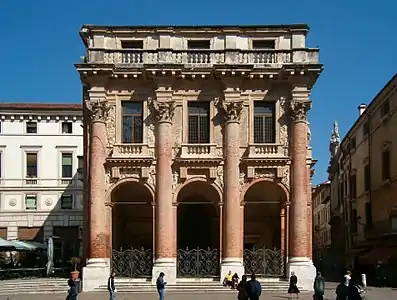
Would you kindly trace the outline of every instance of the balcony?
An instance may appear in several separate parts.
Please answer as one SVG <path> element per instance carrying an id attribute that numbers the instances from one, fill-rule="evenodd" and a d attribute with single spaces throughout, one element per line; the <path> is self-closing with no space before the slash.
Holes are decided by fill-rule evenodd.
<path id="1" fill-rule="evenodd" d="M 218 158 L 216 148 L 216 144 L 182 144 L 181 147 L 181 153 L 180 158 L 183 159 L 214 159 Z"/>
<path id="2" fill-rule="evenodd" d="M 397 235 L 397 218 L 395 217 L 393 218 L 388 218 L 388 219 L 376 222 L 373 223 L 372 226 L 366 226 L 364 233 L 365 233 L 365 237 L 368 239 L 375 239 L 383 236 L 396 235 Z"/>
<path id="3" fill-rule="evenodd" d="M 279 144 L 251 144 L 250 143 L 249 148 L 248 158 L 258 158 L 277 157 L 284 156 L 283 153 L 283 146 Z"/>
<path id="4" fill-rule="evenodd" d="M 303 48 L 305 49 L 277 50 L 243 50 L 239 49 L 231 50 L 171 50 L 166 49 L 144 50 L 110 49 L 92 48 L 88 50 L 86 62 L 96 64 L 113 64 L 122 67 L 132 67 L 137 68 L 149 65 L 165 64 L 170 65 L 183 65 L 187 67 L 204 68 L 212 67 L 218 65 L 253 65 L 256 67 L 275 67 L 287 64 L 319 64 L 319 49 Z"/>
<path id="5" fill-rule="evenodd" d="M 115 144 L 113 147 L 113 151 L 111 155 L 111 158 L 145 158 L 154 157 L 150 153 L 148 144 Z"/>

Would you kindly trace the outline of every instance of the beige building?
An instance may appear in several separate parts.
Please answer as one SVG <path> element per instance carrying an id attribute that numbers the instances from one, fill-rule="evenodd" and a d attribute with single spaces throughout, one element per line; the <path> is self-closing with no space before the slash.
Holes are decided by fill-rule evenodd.
<path id="1" fill-rule="evenodd" d="M 368 106 L 363 104 L 359 106 L 359 117 L 347 134 L 331 159 L 330 174 L 332 189 L 331 209 L 333 238 L 332 245 L 339 249 L 344 248 L 346 256 L 345 266 L 353 266 L 357 267 L 374 265 L 381 261 L 385 263 L 397 254 L 396 249 L 397 241 L 393 237 L 397 230 L 397 220 L 395 211 L 397 206 L 397 200 L 395 196 L 397 192 L 397 114 L 397 74 L 385 86 L 371 102 Z M 344 236 L 343 245 L 336 246 L 340 240 Z"/>
<path id="2" fill-rule="evenodd" d="M 330 201 L 330 182 L 326 182 L 313 187 L 312 201 L 313 211 L 313 261 L 318 270 L 322 272 L 324 276 L 327 276 L 331 265 L 332 265 L 332 258 L 330 257 L 331 235 L 330 214 L 331 210 Z"/>
<path id="3" fill-rule="evenodd" d="M 80 75 L 84 91 L 86 173 L 85 234 L 87 264 L 83 271 L 84 289 L 90 291 L 106 280 L 111 265 L 121 277 L 149 277 L 155 279 L 161 271 L 166 273 L 168 283 L 175 284 L 183 277 L 218 277 L 221 281 L 229 270 L 241 274 L 254 272 L 260 276 L 283 277 L 290 271 L 296 271 L 304 288 L 311 289 L 315 271 L 311 259 L 311 168 L 314 163 L 311 153 L 307 114 L 311 106 L 310 92 L 322 70 L 318 50 L 306 46 L 307 25 L 253 26 L 171 26 L 123 27 L 86 25 L 81 30 L 81 36 L 86 47 L 86 55 L 76 67 Z"/>

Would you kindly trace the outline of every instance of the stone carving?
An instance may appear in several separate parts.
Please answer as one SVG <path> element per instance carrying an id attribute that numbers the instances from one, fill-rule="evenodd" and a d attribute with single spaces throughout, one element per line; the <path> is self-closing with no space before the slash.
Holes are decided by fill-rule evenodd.
<path id="1" fill-rule="evenodd" d="M 218 109 L 220 111 L 224 114 L 225 121 L 229 122 L 230 121 L 240 121 L 241 113 L 242 115 L 243 105 L 243 101 L 226 101 L 222 99 L 218 98 L 216 99 L 215 100 L 215 105 Z"/>
<path id="2" fill-rule="evenodd" d="M 311 102 L 309 101 L 291 101 L 290 106 L 291 104 L 291 115 L 292 119 L 296 122 L 307 122 L 308 111 L 311 109 Z"/>
<path id="3" fill-rule="evenodd" d="M 307 121 L 307 145 L 310 146 L 311 140 L 311 135 L 310 122 Z"/>
<path id="4" fill-rule="evenodd" d="M 47 198 L 45 201 L 46 206 L 51 206 L 53 202 L 51 198 Z"/>
<path id="5" fill-rule="evenodd" d="M 172 185 L 173 192 L 175 192 L 176 189 L 179 183 L 179 173 L 176 171 L 174 171 L 172 175 L 172 180 L 173 178 Z"/>
<path id="6" fill-rule="evenodd" d="M 147 139 L 146 139 L 149 146 L 153 146 L 155 143 L 155 127 L 153 123 L 150 123 L 147 127 Z"/>
<path id="7" fill-rule="evenodd" d="M 141 175 L 141 173 L 139 169 L 129 168 L 120 168 L 119 172 L 120 176 L 119 175 L 120 179 L 127 178 L 133 178 L 140 179 Z"/>
<path id="8" fill-rule="evenodd" d="M 115 106 L 110 106 L 108 113 L 108 117 L 106 121 L 106 125 L 108 140 L 108 146 L 111 147 L 115 144 L 116 132 L 116 111 Z"/>
<path id="9" fill-rule="evenodd" d="M 276 173 L 274 169 L 268 168 L 257 168 L 259 169 L 255 169 L 255 174 L 254 178 L 264 178 L 275 179 L 276 177 Z"/>
<path id="10" fill-rule="evenodd" d="M 223 188 L 224 186 L 224 173 L 223 166 L 218 166 L 216 174 L 217 175 L 215 180 L 218 185 Z"/>
<path id="11" fill-rule="evenodd" d="M 85 103 L 87 108 L 90 113 L 90 117 L 92 121 L 97 121 L 104 122 L 108 119 L 108 115 L 110 108 L 107 101 L 102 100 L 86 100 Z"/>
<path id="12" fill-rule="evenodd" d="M 288 110 L 286 109 L 287 103 L 286 99 L 285 97 L 281 97 L 279 101 L 280 105 L 280 114 L 279 123 L 280 129 L 279 127 L 280 139 L 280 144 L 283 145 L 283 152 L 284 156 L 288 156 L 289 154 L 289 147 L 290 141 L 289 143 L 288 122 Z"/>
<path id="13" fill-rule="evenodd" d="M 159 101 L 149 98 L 148 105 L 149 108 L 154 118 L 157 122 L 171 122 L 174 114 L 175 108 L 176 108 L 175 101 Z"/>
<path id="14" fill-rule="evenodd" d="M 10 199 L 9 204 L 12 208 L 13 207 L 16 206 L 17 202 L 17 200 L 15 199 Z"/>
<path id="15" fill-rule="evenodd" d="M 153 187 L 154 188 L 155 188 L 156 182 L 156 172 L 155 168 L 151 168 L 149 172 L 149 176 L 147 180 L 147 183 Z"/>
<path id="16" fill-rule="evenodd" d="M 285 186 L 289 188 L 290 186 L 290 174 L 289 169 L 287 166 L 285 169 L 284 167 L 283 174 L 283 178 L 282 176 L 281 181 Z"/>
<path id="17" fill-rule="evenodd" d="M 246 182 L 247 182 L 247 179 L 244 172 L 240 172 L 239 181 L 240 191 L 242 191 L 244 187 Z"/>
<path id="18" fill-rule="evenodd" d="M 339 148 L 340 144 L 340 136 L 339 131 L 338 124 L 335 120 L 333 124 L 333 129 L 331 134 L 329 150 L 330 151 L 331 159 L 335 156 Z"/>

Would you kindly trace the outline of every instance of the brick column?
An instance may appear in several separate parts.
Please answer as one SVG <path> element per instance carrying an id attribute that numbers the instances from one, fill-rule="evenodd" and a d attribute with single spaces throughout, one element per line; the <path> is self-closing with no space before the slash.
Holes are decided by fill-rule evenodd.
<path id="1" fill-rule="evenodd" d="M 288 272 L 295 272 L 303 289 L 313 290 L 313 281 L 316 274 L 315 268 L 309 259 L 308 246 L 308 213 L 307 208 L 308 204 L 307 197 L 308 184 L 307 163 L 307 115 L 311 105 L 309 98 L 309 92 L 305 86 L 295 86 L 292 92 L 291 109 L 292 124 L 291 122 L 291 194 L 290 217 L 289 240 L 290 245 L 289 249 Z"/>
<path id="2" fill-rule="evenodd" d="M 112 257 L 112 246 L 113 242 L 112 237 L 112 219 L 114 203 L 110 202 L 108 202 L 104 205 L 106 205 L 106 215 L 105 226 L 107 233 L 107 241 L 108 257 Z"/>
<path id="3" fill-rule="evenodd" d="M 313 245 L 312 240 L 313 237 L 312 232 L 313 228 L 312 227 L 313 220 L 312 211 L 312 181 L 311 179 L 312 175 L 311 168 L 312 167 L 308 166 L 308 180 L 307 201 L 307 207 L 308 229 L 307 227 L 308 235 L 308 256 L 311 261 L 313 259 L 312 254 L 312 250 Z"/>
<path id="4" fill-rule="evenodd" d="M 280 246 L 282 255 L 284 256 L 285 254 L 285 248 L 286 232 L 286 228 L 285 224 L 286 220 L 285 212 L 286 210 L 284 206 L 281 210 L 280 217 L 281 225 L 281 244 Z"/>
<path id="5" fill-rule="evenodd" d="M 90 145 L 90 123 L 89 112 L 84 102 L 83 109 L 83 171 L 83 217 L 84 215 L 83 223 L 83 261 L 84 265 L 89 256 L 90 250 L 90 203 L 90 190 L 89 171 Z"/>
<path id="6" fill-rule="evenodd" d="M 174 236 L 176 235 L 173 204 L 172 175 L 172 171 L 171 167 L 172 161 L 172 119 L 175 107 L 175 102 L 170 100 L 149 100 L 149 108 L 156 122 L 156 156 L 157 160 L 156 165 L 156 188 L 155 192 L 156 212 L 155 235 L 155 265 L 153 268 L 153 280 L 155 280 L 160 272 L 165 272 L 168 284 L 176 280 L 176 248 Z"/>
<path id="7" fill-rule="evenodd" d="M 240 131 L 239 123 L 241 114 L 243 107 L 243 102 L 238 99 L 234 100 L 225 100 L 217 101 L 218 108 L 223 114 L 225 118 L 224 137 L 224 154 L 225 164 L 224 181 L 223 236 L 223 251 L 221 267 L 221 280 L 229 270 L 233 273 L 243 274 L 244 271 L 242 259 L 242 242 L 241 233 L 242 235 L 240 200 L 239 166 L 240 160 L 240 155 L 239 151 L 240 143 Z"/>
<path id="8" fill-rule="evenodd" d="M 90 199 L 89 203 L 90 223 L 90 233 L 89 237 L 90 245 L 89 258 L 87 264 L 91 261 L 97 261 L 91 259 L 100 259 L 109 258 L 109 253 L 107 248 L 108 234 L 105 223 L 106 218 L 105 195 L 105 169 L 107 137 L 106 125 L 105 123 L 109 109 L 107 102 L 102 100 L 95 100 L 93 101 L 86 101 L 86 105 L 90 113 L 91 123 L 90 146 L 90 159 L 89 163 L 90 185 Z"/>

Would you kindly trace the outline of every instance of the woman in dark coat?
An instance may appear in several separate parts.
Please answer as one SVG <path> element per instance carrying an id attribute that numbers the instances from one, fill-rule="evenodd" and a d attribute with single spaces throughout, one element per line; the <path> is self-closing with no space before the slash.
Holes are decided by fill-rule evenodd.
<path id="1" fill-rule="evenodd" d="M 348 300 L 360 300 L 364 299 L 361 295 L 362 291 L 363 292 L 361 288 L 358 284 L 353 276 L 349 283 L 348 290 Z"/>
<path id="2" fill-rule="evenodd" d="M 337 294 L 336 300 L 347 300 L 348 292 L 348 288 L 345 283 L 345 278 L 343 278 L 336 288 L 336 292 L 335 290 L 336 296 Z"/>
<path id="3" fill-rule="evenodd" d="M 313 285 L 314 291 L 314 299 L 317 300 L 322 300 L 324 299 L 325 285 L 325 281 L 320 272 L 318 272 L 314 282 L 314 287 Z"/>
<path id="4" fill-rule="evenodd" d="M 297 297 L 297 299 L 300 292 L 297 286 L 298 280 L 298 279 L 294 272 L 291 272 L 291 276 L 290 276 L 288 292 L 290 294 L 296 294 Z"/>

